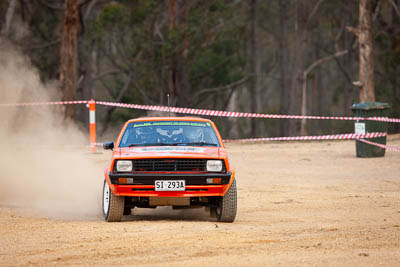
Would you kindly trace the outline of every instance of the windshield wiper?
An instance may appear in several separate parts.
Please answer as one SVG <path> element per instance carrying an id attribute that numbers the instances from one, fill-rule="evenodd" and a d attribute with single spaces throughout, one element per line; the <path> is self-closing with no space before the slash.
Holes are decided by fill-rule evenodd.
<path id="1" fill-rule="evenodd" d="M 172 146 L 176 144 L 171 144 L 159 142 L 160 143 L 153 143 L 137 144 L 131 144 L 127 147 L 143 146 Z"/>
<path id="2" fill-rule="evenodd" d="M 179 145 L 188 146 L 218 146 L 217 144 L 213 143 L 209 143 L 202 141 L 204 142 L 188 142 L 178 143 L 174 143 L 174 145 L 178 145 L 179 147 Z"/>
<path id="3" fill-rule="evenodd" d="M 131 144 L 127 147 L 143 146 L 143 144 Z"/>
<path id="4" fill-rule="evenodd" d="M 218 146 L 218 145 L 214 143 L 200 142 L 191 142 L 173 143 L 169 143 L 157 142 L 159 143 L 155 143 L 137 144 L 131 144 L 127 147 L 145 146 L 216 146 L 214 147 Z"/>

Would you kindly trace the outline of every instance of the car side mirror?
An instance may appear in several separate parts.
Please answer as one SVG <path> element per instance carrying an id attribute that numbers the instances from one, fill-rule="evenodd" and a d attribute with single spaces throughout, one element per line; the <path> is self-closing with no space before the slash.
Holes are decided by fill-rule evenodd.
<path id="1" fill-rule="evenodd" d="M 113 150 L 114 146 L 114 142 L 105 142 L 104 144 L 103 142 L 103 147 L 105 150 L 109 149 Z"/>

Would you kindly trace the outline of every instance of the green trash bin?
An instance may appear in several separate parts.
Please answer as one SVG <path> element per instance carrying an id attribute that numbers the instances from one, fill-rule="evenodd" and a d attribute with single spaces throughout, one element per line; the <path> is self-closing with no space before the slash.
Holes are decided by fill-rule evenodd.
<path id="1" fill-rule="evenodd" d="M 387 117 L 388 110 L 390 107 L 390 105 L 386 103 L 376 102 L 365 102 L 367 103 L 352 104 L 352 110 L 355 117 Z M 355 122 L 355 134 L 362 134 L 374 132 L 387 132 L 387 122 L 376 121 L 370 120 L 360 120 Z M 356 157 L 383 157 L 385 154 L 385 149 L 372 145 L 356 140 Z M 366 138 L 366 140 L 371 141 L 377 143 L 386 145 L 386 136 L 382 137 L 374 138 Z"/>

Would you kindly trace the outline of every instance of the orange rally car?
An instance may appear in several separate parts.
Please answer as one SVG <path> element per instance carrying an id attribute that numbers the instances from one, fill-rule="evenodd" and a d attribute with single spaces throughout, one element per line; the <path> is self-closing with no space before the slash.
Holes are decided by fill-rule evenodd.
<path id="1" fill-rule="evenodd" d="M 104 143 L 104 148 L 113 150 L 110 165 L 105 171 L 102 204 L 104 219 L 109 222 L 120 221 L 124 215 L 130 215 L 133 208 L 154 208 L 158 206 L 171 206 L 175 208 L 186 208 L 205 207 L 210 210 L 210 215 L 222 222 L 233 222 L 236 216 L 237 208 L 237 193 L 234 169 L 229 164 L 226 150 L 219 133 L 214 123 L 207 119 L 192 117 L 149 117 L 130 120 L 123 126 L 116 143 L 110 142 Z"/>

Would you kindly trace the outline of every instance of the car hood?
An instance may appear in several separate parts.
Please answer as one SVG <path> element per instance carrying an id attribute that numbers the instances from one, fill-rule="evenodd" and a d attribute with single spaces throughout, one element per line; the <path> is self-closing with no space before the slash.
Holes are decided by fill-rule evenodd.
<path id="1" fill-rule="evenodd" d="M 119 158 L 156 158 L 163 157 L 170 158 L 174 157 L 181 158 L 217 158 L 226 157 L 226 152 L 224 148 L 214 147 L 182 146 L 151 146 L 147 147 L 138 147 L 124 148 L 120 148 L 115 152 L 119 154 Z"/>

